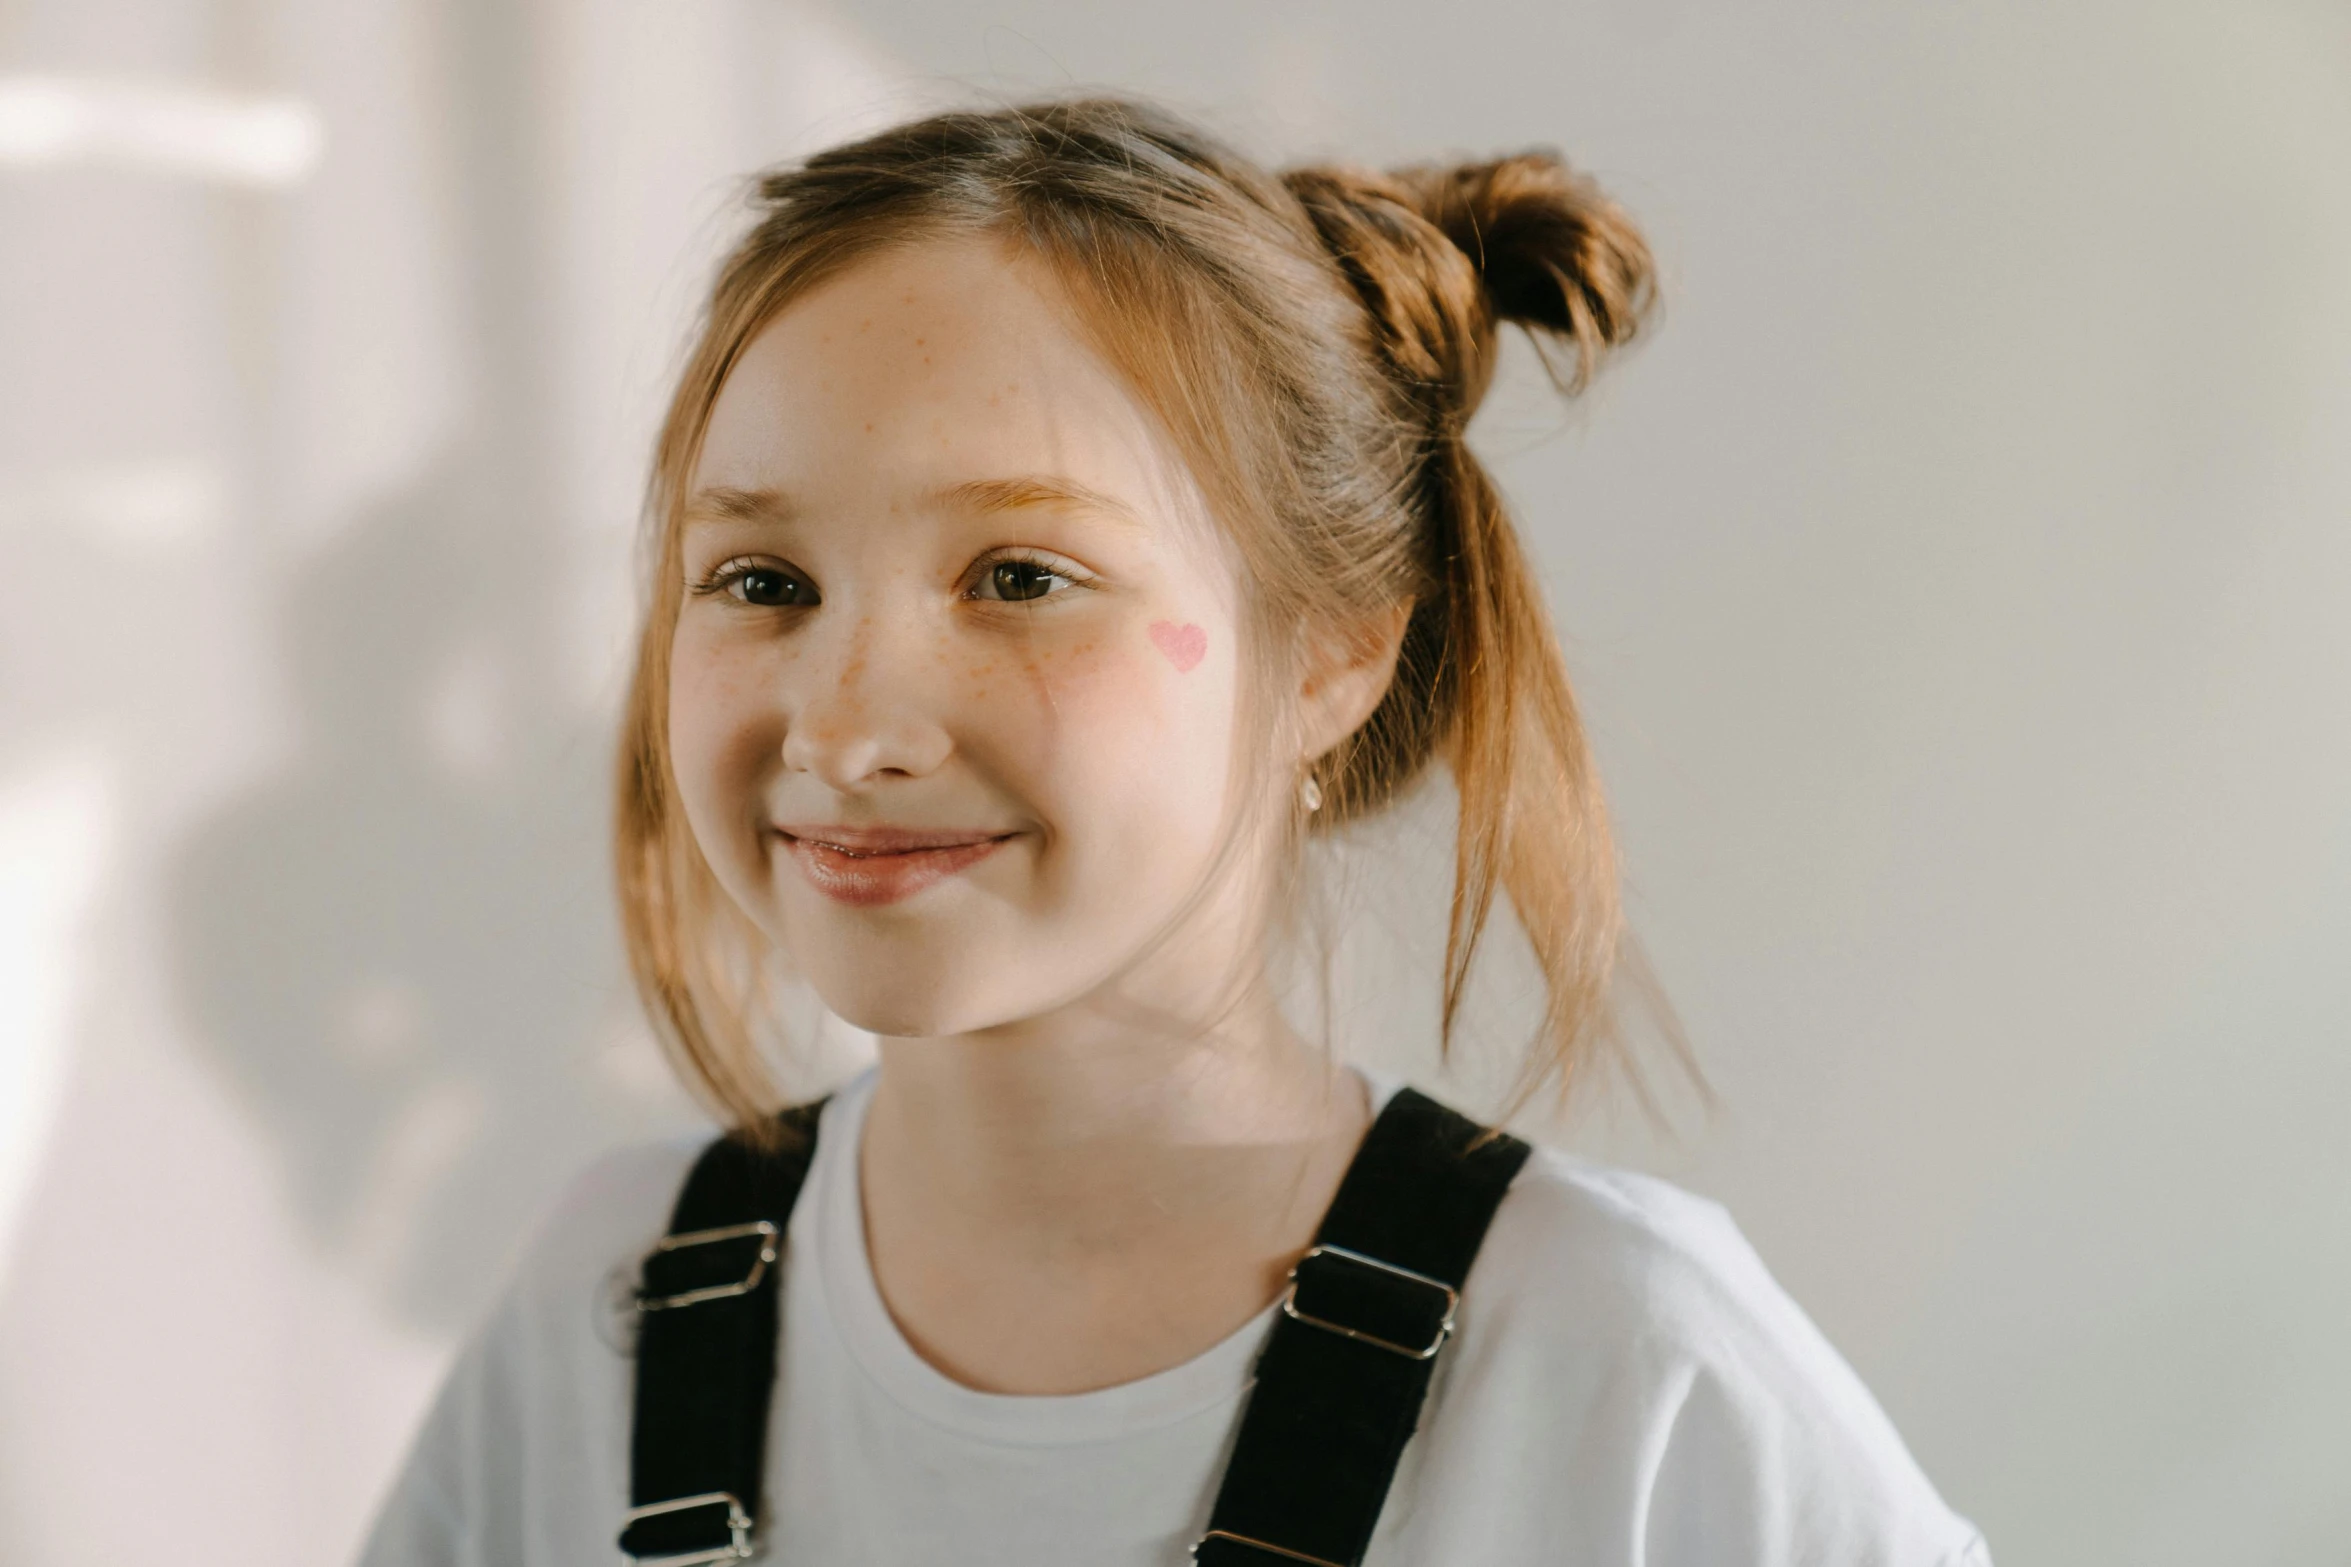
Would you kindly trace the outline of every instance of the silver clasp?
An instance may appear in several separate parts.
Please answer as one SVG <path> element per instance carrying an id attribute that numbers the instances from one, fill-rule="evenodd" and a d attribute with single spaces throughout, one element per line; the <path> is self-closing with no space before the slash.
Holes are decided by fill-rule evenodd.
<path id="1" fill-rule="evenodd" d="M 705 1506 L 725 1505 L 731 1541 L 727 1546 L 660 1556 L 640 1557 L 623 1550 L 623 1559 L 646 1567 L 698 1567 L 709 1564 L 747 1560 L 754 1552 L 751 1535 L 753 1521 L 736 1497 L 727 1492 L 712 1492 L 631 1508 L 624 1519 L 628 1526 L 644 1519 Z M 743 1233 L 749 1227 L 739 1227 L 730 1233 Z M 677 1238 L 691 1241 L 692 1236 Z"/>
<path id="2" fill-rule="evenodd" d="M 746 1276 L 739 1281 L 697 1288 L 667 1296 L 638 1298 L 639 1311 L 663 1310 L 746 1294 L 756 1288 L 779 1255 L 779 1229 L 773 1222 L 762 1219 L 750 1223 L 666 1236 L 656 1244 L 656 1252 L 672 1252 L 688 1247 L 758 1236 L 762 1240 L 755 1259 Z"/>
<path id="3" fill-rule="evenodd" d="M 1416 1360 L 1428 1360 L 1436 1356 L 1454 1329 L 1459 1293 L 1445 1282 L 1335 1245 L 1318 1245 L 1309 1249 L 1289 1272 L 1290 1284 L 1280 1306 L 1284 1315 L 1302 1323 Z M 1402 1344 L 1338 1323 L 1304 1313 L 1297 1308 L 1298 1268 L 1319 1256 L 1332 1256 L 1437 1290 L 1444 1296 L 1444 1312 L 1433 1339 L 1424 1347 Z"/>

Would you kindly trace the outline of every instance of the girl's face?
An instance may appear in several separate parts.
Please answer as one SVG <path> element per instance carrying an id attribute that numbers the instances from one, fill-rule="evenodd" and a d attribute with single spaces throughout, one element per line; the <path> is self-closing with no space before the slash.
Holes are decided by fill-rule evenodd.
<path id="1" fill-rule="evenodd" d="M 688 822 L 718 880 L 846 1020 L 884 1035 L 958 1034 L 1026 1019 L 1097 992 L 1152 950 L 1158 963 L 1231 963 L 1242 910 L 1211 901 L 1187 943 L 1153 943 L 1206 877 L 1228 819 L 1238 697 L 1236 574 L 1196 487 L 1151 417 L 1081 336 L 1039 264 L 976 239 L 915 245 L 864 261 L 793 304 L 755 338 L 722 386 L 688 494 L 669 698 L 671 755 Z M 1282 757 L 1269 770 L 1286 782 L 1298 759 Z"/>

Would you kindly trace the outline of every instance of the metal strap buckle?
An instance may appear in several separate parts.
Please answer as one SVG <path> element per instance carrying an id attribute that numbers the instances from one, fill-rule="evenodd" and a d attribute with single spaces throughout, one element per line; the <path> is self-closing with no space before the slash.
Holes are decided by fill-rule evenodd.
<path id="1" fill-rule="evenodd" d="M 685 1567 L 746 1560 L 755 1553 L 751 1536 L 753 1521 L 733 1494 L 724 1492 L 712 1492 L 631 1508 L 625 1516 L 625 1525 L 632 1526 L 642 1520 L 701 1507 L 725 1506 L 730 1537 L 728 1545 L 657 1556 L 637 1556 L 623 1548 L 623 1559 L 647 1567 Z"/>
<path id="2" fill-rule="evenodd" d="M 746 1294 L 756 1288 L 778 1255 L 779 1231 L 776 1223 L 762 1219 L 750 1223 L 666 1236 L 657 1243 L 655 1252 L 674 1252 L 683 1248 L 759 1236 L 761 1243 L 749 1271 L 742 1280 L 695 1288 L 671 1295 L 638 1298 L 639 1311 L 663 1310 Z"/>
<path id="3" fill-rule="evenodd" d="M 1459 1292 L 1443 1281 L 1334 1245 L 1317 1245 L 1308 1250 L 1290 1272 L 1290 1284 L 1281 1304 L 1282 1314 L 1302 1323 L 1415 1360 L 1430 1360 L 1439 1352 L 1454 1328 Z M 1299 1268 L 1316 1258 L 1327 1255 L 1442 1292 L 1444 1312 L 1431 1340 L 1418 1348 L 1300 1311 L 1297 1306 Z"/>
<path id="4" fill-rule="evenodd" d="M 1310 1567 L 1344 1567 L 1341 1564 L 1225 1530 L 1211 1529 L 1191 1547 L 1191 1555 L 1197 1560 L 1201 1547 L 1212 1541 L 1223 1541 L 1266 1553 L 1287 1562 L 1305 1563 Z"/>

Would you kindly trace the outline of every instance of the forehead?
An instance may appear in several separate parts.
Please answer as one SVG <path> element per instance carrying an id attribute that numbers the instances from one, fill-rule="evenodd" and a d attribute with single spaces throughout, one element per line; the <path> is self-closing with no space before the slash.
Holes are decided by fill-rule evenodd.
<path id="1" fill-rule="evenodd" d="M 1197 492 L 1154 418 L 1085 338 L 1065 295 L 1043 264 L 984 237 L 910 244 L 860 263 L 787 306 L 745 349 L 713 405 L 694 486 L 783 490 L 808 503 L 941 493 L 972 482 L 1028 473 L 1055 473 L 1146 513 L 1197 515 Z"/>

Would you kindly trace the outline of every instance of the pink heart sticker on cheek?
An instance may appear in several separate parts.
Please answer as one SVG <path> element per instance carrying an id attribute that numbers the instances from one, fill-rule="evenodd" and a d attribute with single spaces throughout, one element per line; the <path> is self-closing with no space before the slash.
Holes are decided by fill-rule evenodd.
<path id="1" fill-rule="evenodd" d="M 1180 625 L 1160 620 L 1148 626 L 1148 632 L 1154 643 L 1179 673 L 1188 672 L 1204 658 L 1207 648 L 1207 635 L 1199 625 L 1187 623 Z"/>

